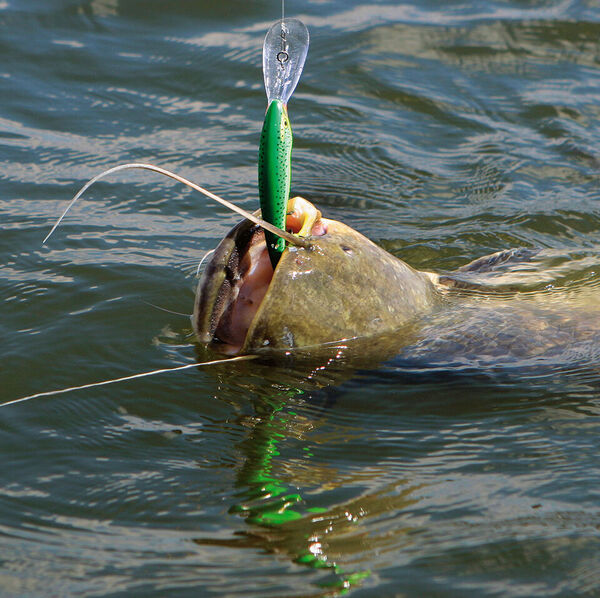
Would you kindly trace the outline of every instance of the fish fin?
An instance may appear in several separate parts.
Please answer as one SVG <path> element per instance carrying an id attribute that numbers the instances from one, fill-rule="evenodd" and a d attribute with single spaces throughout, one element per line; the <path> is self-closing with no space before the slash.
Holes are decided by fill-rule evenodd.
<path id="1" fill-rule="evenodd" d="M 540 249 L 534 249 L 521 247 L 519 248 L 513 248 L 499 251 L 489 255 L 478 258 L 462 266 L 455 271 L 457 273 L 473 272 L 478 273 L 486 273 L 492 271 L 498 266 L 510 263 L 526 262 L 539 253 Z"/>

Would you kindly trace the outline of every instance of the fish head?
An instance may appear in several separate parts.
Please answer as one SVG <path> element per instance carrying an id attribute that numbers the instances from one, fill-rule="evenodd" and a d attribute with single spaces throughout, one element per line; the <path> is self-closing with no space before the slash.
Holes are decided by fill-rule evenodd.
<path id="1" fill-rule="evenodd" d="M 248 221 L 241 222 L 229 232 L 216 249 L 199 282 L 193 317 L 194 327 L 198 340 L 216 350 L 229 354 L 287 351 L 294 349 L 306 349 L 347 340 L 388 334 L 420 316 L 436 303 L 438 294 L 429 277 L 419 272 L 375 244 L 359 232 L 339 221 L 322 218 L 320 213 L 309 201 L 294 197 L 288 209 L 287 227 L 293 232 L 303 234 L 309 242 L 308 247 L 290 246 L 286 248 L 274 270 L 270 263 L 262 229 Z"/>

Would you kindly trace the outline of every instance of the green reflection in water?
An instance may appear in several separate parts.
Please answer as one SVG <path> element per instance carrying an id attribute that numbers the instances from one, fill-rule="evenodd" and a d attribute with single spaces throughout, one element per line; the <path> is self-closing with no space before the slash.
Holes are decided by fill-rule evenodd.
<path id="1" fill-rule="evenodd" d="M 340 343 L 303 356 L 297 355 L 287 364 L 279 363 L 276 369 L 268 362 L 254 361 L 211 371 L 218 381 L 222 396 L 234 397 L 231 408 L 239 409 L 238 399 L 252 407 L 252 413 L 239 416 L 237 424 L 249 431 L 237 447 L 241 460 L 236 479 L 236 501 L 229 509 L 229 514 L 243 517 L 246 526 L 227 539 L 206 537 L 193 540 L 198 544 L 264 551 L 320 573 L 315 583 L 318 596 L 339 596 L 357 587 L 372 574 L 368 562 L 373 554 L 387 550 L 392 542 L 396 547 L 413 545 L 415 528 L 406 521 L 397 521 L 390 527 L 390 512 L 400 514 L 419 500 L 417 493 L 422 486 L 403 478 L 390 477 L 387 468 L 369 460 L 368 468 L 352 468 L 345 472 L 336 468 L 337 460 L 320 464 L 312 451 L 314 444 L 327 443 L 330 434 L 328 421 L 336 427 L 334 411 L 318 414 L 328 401 L 326 388 L 335 388 L 353 376 L 357 366 L 368 367 L 394 352 L 398 338 L 397 332 L 394 336 Z M 365 432 L 360 425 L 344 428 L 344 441 L 362 440 Z M 334 502 L 323 508 L 324 501 Z"/>
<path id="2" fill-rule="evenodd" d="M 285 541 L 286 531 L 292 536 L 297 536 L 295 529 L 286 530 L 285 525 L 303 519 L 307 520 L 307 527 L 314 523 L 313 516 L 320 521 L 328 510 L 319 506 L 305 507 L 306 502 L 300 494 L 273 474 L 273 459 L 280 456 L 279 445 L 288 438 L 286 431 L 294 427 L 295 412 L 285 410 L 288 399 L 303 393 L 299 388 L 278 393 L 283 400 L 276 402 L 272 400 L 268 406 L 257 407 L 257 422 L 249 438 L 243 443 L 246 460 L 238 476 L 237 484 L 244 488 L 243 501 L 232 506 L 228 512 L 243 515 L 248 524 L 270 528 L 279 528 Z M 335 594 L 341 595 L 370 575 L 370 571 L 346 572 L 337 565 L 335 561 L 330 561 L 323 549 L 318 535 L 313 533 L 304 533 L 304 548 L 291 557 L 294 562 L 316 569 L 329 569 L 333 577 L 319 581 L 318 586 L 330 590 Z M 292 543 L 297 544 L 296 537 Z"/>

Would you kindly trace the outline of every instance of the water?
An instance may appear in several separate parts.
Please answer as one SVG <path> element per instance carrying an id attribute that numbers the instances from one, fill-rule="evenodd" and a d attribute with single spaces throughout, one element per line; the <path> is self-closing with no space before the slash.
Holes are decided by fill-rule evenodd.
<path id="1" fill-rule="evenodd" d="M 79 391 L 0 409 L 0 445 L 4 459 L 0 487 L 0 593 L 5 596 L 324 596 L 349 591 L 352 596 L 594 596 L 600 591 L 598 489 L 599 342 L 593 335 L 532 364 L 515 349 L 500 357 L 477 350 L 493 323 L 466 310 L 440 338 L 436 320 L 427 324 L 435 351 L 406 350 L 384 364 L 308 373 L 251 364 L 180 372 Z M 260 54 L 264 32 L 279 15 L 279 3 L 152 2 L 6 0 L 0 3 L 1 275 L 3 362 L 0 380 L 2 402 L 24 395 L 194 362 L 200 355 L 187 318 L 155 309 L 150 303 L 178 312 L 191 313 L 197 262 L 238 219 L 173 183 L 146 172 L 122 173 L 92 189 L 45 247 L 40 243 L 66 202 L 87 179 L 118 162 L 149 161 L 178 172 L 250 210 L 255 209 L 257 143 L 265 107 Z M 578 313 L 592 329 L 598 321 L 600 90 L 600 11 L 593 1 L 368 3 L 360 0 L 287 1 L 285 14 L 301 18 L 310 28 L 311 46 L 305 72 L 289 108 L 295 137 L 293 189 L 318 204 L 327 216 L 345 221 L 418 269 L 448 271 L 482 255 L 512 246 L 544 249 L 528 266 L 485 280 L 501 289 L 502 308 L 547 299 L 562 313 Z M 451 333 L 478 341 L 461 354 Z M 523 298 L 508 293 L 515 283 Z"/>

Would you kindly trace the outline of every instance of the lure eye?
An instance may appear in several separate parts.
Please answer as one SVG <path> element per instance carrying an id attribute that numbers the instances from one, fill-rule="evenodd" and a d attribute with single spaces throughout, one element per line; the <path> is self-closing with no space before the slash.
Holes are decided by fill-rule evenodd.
<path id="1" fill-rule="evenodd" d="M 309 34 L 305 25 L 299 19 L 284 19 L 276 22 L 269 30 L 266 35 L 263 46 L 263 70 L 265 87 L 269 104 L 273 100 L 279 100 L 286 105 L 297 84 L 303 69 L 309 46 Z"/>

